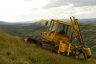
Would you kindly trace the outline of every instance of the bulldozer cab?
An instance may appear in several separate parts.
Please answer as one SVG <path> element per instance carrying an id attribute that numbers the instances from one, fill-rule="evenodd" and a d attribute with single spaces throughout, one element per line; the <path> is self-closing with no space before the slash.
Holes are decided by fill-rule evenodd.
<path id="1" fill-rule="evenodd" d="M 63 21 L 57 20 L 51 20 L 50 26 L 48 31 L 50 31 L 52 33 L 64 35 L 68 36 L 70 33 L 70 25 L 68 24 L 63 23 Z M 62 22 L 62 23 L 61 24 L 61 22 Z"/>
<path id="2" fill-rule="evenodd" d="M 47 40 L 49 41 L 53 41 L 56 42 L 57 41 L 58 42 L 61 38 L 61 40 L 65 40 L 66 43 L 69 39 L 70 35 L 71 24 L 70 23 L 59 20 L 54 20 L 52 19 L 50 23 L 49 29 L 47 30 L 46 35 L 45 35 Z"/>

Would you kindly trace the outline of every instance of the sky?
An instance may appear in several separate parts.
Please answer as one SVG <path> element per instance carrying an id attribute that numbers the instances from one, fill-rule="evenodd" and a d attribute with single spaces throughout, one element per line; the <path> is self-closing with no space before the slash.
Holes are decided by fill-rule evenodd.
<path id="1" fill-rule="evenodd" d="M 81 19 L 88 18 L 96 18 L 96 0 L 0 0 L 0 21 L 11 22 L 26 22 L 31 21 L 35 22 L 35 20 L 46 19 L 61 19 L 70 18 L 70 16 L 74 16 Z"/>

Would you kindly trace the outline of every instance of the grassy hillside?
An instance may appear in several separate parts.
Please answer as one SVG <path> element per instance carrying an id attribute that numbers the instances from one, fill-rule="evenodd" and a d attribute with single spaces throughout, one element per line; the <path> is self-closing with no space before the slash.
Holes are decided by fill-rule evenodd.
<path id="1" fill-rule="evenodd" d="M 12 36 L 7 34 L 3 32 L 0 32 L 0 64 L 96 64 L 96 61 L 93 59 L 91 59 L 87 61 L 82 61 L 74 59 L 75 58 L 68 57 L 57 55 L 48 51 L 42 49 L 31 44 L 25 43 L 22 41 L 17 37 Z"/>
<path id="2" fill-rule="evenodd" d="M 88 62 L 84 61 L 80 61 L 70 57 L 60 56 L 55 54 L 48 51 L 46 51 L 38 47 L 28 44 L 25 43 L 20 40 L 21 37 L 30 37 L 37 38 L 37 40 L 40 36 L 41 32 L 46 31 L 46 28 L 48 28 L 43 25 L 41 24 L 43 23 L 34 23 L 26 26 L 25 25 L 23 26 L 17 26 L 19 27 L 12 25 L 15 27 L 10 26 L 12 27 L 8 26 L 4 26 L 2 30 L 2 26 L 1 25 L 0 30 L 9 33 L 7 34 L 2 32 L 0 32 L 0 62 L 3 62 L 0 64 L 96 64 L 96 60 L 95 62 L 96 58 L 96 24 L 85 24 L 87 23 L 82 24 L 82 23 L 80 24 L 81 30 L 84 40 L 84 42 L 86 46 L 91 48 L 93 53 L 92 58 L 95 58 L 87 61 Z M 7 35 L 10 34 L 12 35 Z M 15 36 L 10 36 L 13 35 Z M 13 37 L 16 36 L 18 37 Z"/>
<path id="3" fill-rule="evenodd" d="M 86 46 L 91 48 L 93 53 L 93 56 L 91 57 L 96 58 L 96 24 L 80 24 L 81 30 L 83 36 L 84 42 Z"/>

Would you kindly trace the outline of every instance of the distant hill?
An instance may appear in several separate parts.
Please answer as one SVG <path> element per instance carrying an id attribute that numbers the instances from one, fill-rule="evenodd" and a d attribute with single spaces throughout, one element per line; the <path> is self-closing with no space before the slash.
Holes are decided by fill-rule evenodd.
<path id="1" fill-rule="evenodd" d="M 0 20 L 0 25 L 9 24 L 7 22 L 1 21 Z"/>
<path id="2" fill-rule="evenodd" d="M 96 18 L 89 18 L 87 19 L 79 19 L 80 23 L 96 23 Z M 61 20 L 70 22 L 70 19 L 59 19 Z"/>
<path id="3" fill-rule="evenodd" d="M 45 25 L 46 20 L 47 21 L 51 21 L 50 20 L 42 19 L 39 21 L 37 21 L 33 23 L 32 21 L 28 22 L 27 21 L 25 22 L 26 21 L 19 23 L 10 23 L 2 21 L 0 21 L 0 26 L 7 26 L 12 27 L 16 26 L 20 27 L 24 26 L 23 27 L 25 26 L 26 27 L 36 24 L 34 25 Z M 96 23 L 96 18 L 92 18 L 88 19 L 79 19 L 80 21 L 80 23 Z M 69 21 L 71 20 L 65 19 L 59 19 L 65 21 Z"/>
<path id="4" fill-rule="evenodd" d="M 80 19 L 80 22 L 83 23 L 96 23 L 96 18 L 93 18 L 89 19 Z"/>

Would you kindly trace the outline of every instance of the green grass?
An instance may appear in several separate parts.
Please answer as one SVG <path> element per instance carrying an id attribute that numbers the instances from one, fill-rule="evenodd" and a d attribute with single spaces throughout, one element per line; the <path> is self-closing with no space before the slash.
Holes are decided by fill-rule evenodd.
<path id="1" fill-rule="evenodd" d="M 72 58 L 73 57 L 62 56 L 55 54 L 49 51 L 47 51 L 43 49 L 42 49 L 39 47 L 34 46 L 34 45 L 23 42 L 19 37 L 15 37 L 10 35 L 3 32 L 0 32 L 0 64 L 96 64 L 96 63 L 95 59 L 91 59 L 87 61 L 83 61 Z"/>

